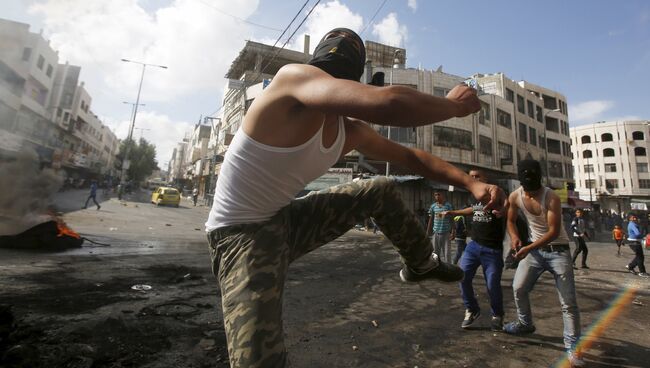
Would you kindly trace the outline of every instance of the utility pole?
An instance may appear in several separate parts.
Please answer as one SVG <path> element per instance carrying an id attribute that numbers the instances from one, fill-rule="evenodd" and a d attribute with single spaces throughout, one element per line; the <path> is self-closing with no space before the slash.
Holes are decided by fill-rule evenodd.
<path id="1" fill-rule="evenodd" d="M 392 86 L 393 84 L 393 70 L 400 67 L 400 60 L 399 56 L 402 52 L 400 50 L 396 49 L 393 54 L 393 65 L 391 69 L 389 81 L 389 85 Z M 388 160 L 386 163 L 386 174 L 384 174 L 388 177 L 390 173 L 390 163 Z M 387 135 L 387 139 L 391 141 L 391 126 L 389 125 L 387 126 L 386 126 L 388 130 Z"/>

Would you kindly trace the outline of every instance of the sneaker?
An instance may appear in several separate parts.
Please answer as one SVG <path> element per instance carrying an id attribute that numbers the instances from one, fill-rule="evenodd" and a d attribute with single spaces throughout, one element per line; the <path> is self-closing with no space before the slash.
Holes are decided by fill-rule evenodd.
<path id="1" fill-rule="evenodd" d="M 567 353 L 567 358 L 572 368 L 574 367 L 578 368 L 581 367 L 585 367 L 586 365 L 580 353 L 573 351 L 569 350 Z"/>
<path id="2" fill-rule="evenodd" d="M 464 276 L 464 273 L 460 267 L 440 261 L 438 261 L 438 264 L 427 270 L 417 271 L 412 269 L 408 266 L 404 265 L 399 274 L 400 278 L 403 282 L 416 282 L 427 279 L 435 279 L 446 282 L 457 282 L 462 280 Z"/>
<path id="3" fill-rule="evenodd" d="M 461 327 L 465 329 L 470 327 L 476 320 L 480 315 L 480 311 L 472 312 L 470 310 L 466 310 L 464 319 L 462 322 Z"/>
<path id="4" fill-rule="evenodd" d="M 645 272 L 640 272 L 642 273 L 638 273 L 638 276 L 647 278 L 650 277 L 650 275 L 649 274 Z"/>
<path id="5" fill-rule="evenodd" d="M 628 271 L 629 272 L 635 275 L 637 274 L 636 271 L 634 271 L 633 267 L 632 269 L 628 266 L 630 265 L 626 265 L 625 267 Z"/>
<path id="6" fill-rule="evenodd" d="M 515 335 L 528 334 L 533 333 L 536 329 L 534 325 L 528 325 L 524 324 L 518 320 L 504 325 L 503 330 L 504 331 L 509 334 Z"/>
<path id="7" fill-rule="evenodd" d="M 97 208 L 97 210 L 100 210 L 101 206 L 98 205 Z"/>
<path id="8" fill-rule="evenodd" d="M 580 268 L 585 269 L 589 269 L 591 268 L 586 265 L 584 265 Z"/>
<path id="9" fill-rule="evenodd" d="M 501 316 L 492 316 L 490 326 L 491 326 L 491 330 L 496 332 L 499 331 L 503 331 L 503 317 Z"/>

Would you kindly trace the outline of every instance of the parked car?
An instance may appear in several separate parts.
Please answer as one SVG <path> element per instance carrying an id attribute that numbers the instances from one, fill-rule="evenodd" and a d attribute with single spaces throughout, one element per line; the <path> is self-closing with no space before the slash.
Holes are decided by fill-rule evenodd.
<path id="1" fill-rule="evenodd" d="M 181 199 L 179 191 L 177 189 L 168 187 L 159 187 L 153 191 L 151 199 L 151 203 L 158 205 L 170 205 L 178 207 Z"/>

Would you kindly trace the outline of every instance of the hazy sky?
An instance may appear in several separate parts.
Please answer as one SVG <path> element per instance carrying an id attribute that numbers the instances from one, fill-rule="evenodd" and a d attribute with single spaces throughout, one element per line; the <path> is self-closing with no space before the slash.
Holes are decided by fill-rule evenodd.
<path id="1" fill-rule="evenodd" d="M 407 48 L 407 66 L 435 69 L 441 64 L 446 72 L 461 75 L 502 72 L 515 81 L 523 79 L 558 91 L 567 96 L 571 126 L 605 120 L 650 118 L 650 1 L 552 0 L 538 1 L 440 0 L 336 0 L 320 2 L 286 47 L 302 50 L 303 34 L 311 34 L 312 48 L 325 31 L 342 25 L 362 33 L 362 38 Z M 124 58 L 169 66 L 167 70 L 147 68 L 141 98 L 145 105 L 138 114 L 136 126 L 151 130 L 143 131 L 144 137 L 158 145 L 158 161 L 164 165 L 170 158 L 172 148 L 200 117 L 215 112 L 220 106 L 225 82 L 224 75 L 247 39 L 273 44 L 306 0 L 110 0 L 3 0 L 0 17 L 30 24 L 33 33 L 43 29 L 44 35 L 59 52 L 60 59 L 82 67 L 81 77 L 93 99 L 91 109 L 122 138 L 126 137 L 131 108 L 122 101 L 135 101 L 141 66 L 119 61 Z M 286 35 L 291 33 L 318 0 L 310 0 Z"/>

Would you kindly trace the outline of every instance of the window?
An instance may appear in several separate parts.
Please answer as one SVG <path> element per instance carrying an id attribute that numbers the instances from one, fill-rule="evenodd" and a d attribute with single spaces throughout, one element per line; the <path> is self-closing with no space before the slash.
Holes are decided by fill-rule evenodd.
<path id="1" fill-rule="evenodd" d="M 632 139 L 635 140 L 644 140 L 644 133 L 640 131 L 636 131 L 632 133 Z"/>
<path id="2" fill-rule="evenodd" d="M 497 121 L 499 125 L 509 128 L 512 128 L 511 117 L 512 116 L 508 113 L 499 109 L 497 109 Z"/>
<path id="3" fill-rule="evenodd" d="M 613 141 L 613 137 L 612 134 L 608 133 L 605 133 L 601 135 L 601 140 L 602 142 L 606 142 Z"/>
<path id="4" fill-rule="evenodd" d="M 587 189 L 591 189 L 595 188 L 595 179 L 591 179 L 589 180 L 585 180 L 585 186 Z"/>
<path id="5" fill-rule="evenodd" d="M 527 142 L 528 142 L 527 136 L 528 130 L 527 132 L 527 127 L 524 123 L 520 122 L 518 123 L 519 133 L 519 140 L 526 143 Z"/>
<path id="6" fill-rule="evenodd" d="M 587 143 L 591 143 L 591 141 L 590 136 L 586 135 L 585 135 L 581 137 L 581 143 L 585 144 Z"/>
<path id="7" fill-rule="evenodd" d="M 449 91 L 449 90 L 442 88 L 438 87 L 434 87 L 433 94 L 434 96 L 441 97 L 445 97 Z"/>
<path id="8" fill-rule="evenodd" d="M 525 102 L 524 97 L 518 94 L 517 95 L 517 109 L 520 113 L 525 114 Z"/>
<path id="9" fill-rule="evenodd" d="M 479 135 L 479 153 L 484 155 L 491 156 L 492 156 L 492 139 L 488 137 L 481 135 Z"/>
<path id="10" fill-rule="evenodd" d="M 560 132 L 559 123 L 558 119 L 546 116 L 546 129 L 550 131 L 552 131 L 558 133 Z"/>
<path id="11" fill-rule="evenodd" d="M 498 142 L 498 146 L 499 156 L 501 163 L 501 165 L 510 165 L 512 164 L 513 154 L 512 145 L 506 143 L 500 142 Z"/>
<path id="12" fill-rule="evenodd" d="M 545 149 L 546 149 L 546 143 L 544 137 L 541 135 L 539 135 L 539 147 Z"/>
<path id="13" fill-rule="evenodd" d="M 535 113 L 534 106 L 533 102 L 528 100 L 527 103 L 527 113 L 529 117 L 533 118 L 535 117 Z"/>
<path id="14" fill-rule="evenodd" d="M 536 108 L 536 120 L 541 123 L 542 121 L 543 123 L 543 111 L 541 107 L 539 106 L 535 106 Z"/>
<path id="15" fill-rule="evenodd" d="M 615 189 L 619 188 L 619 184 L 617 179 L 606 179 L 605 182 L 605 187 L 608 189 Z"/>
<path id="16" fill-rule="evenodd" d="M 490 105 L 482 101 L 481 102 L 481 109 L 479 117 L 479 123 L 484 125 L 488 124 L 489 120 L 491 119 L 490 114 Z"/>
<path id="17" fill-rule="evenodd" d="M 650 179 L 639 179 L 639 188 L 644 189 L 650 189 Z"/>
<path id="18" fill-rule="evenodd" d="M 391 140 L 401 143 L 412 144 L 416 144 L 416 129 L 412 127 L 390 127 Z M 387 137 L 388 131 L 388 127 L 382 126 L 378 128 L 378 132 L 381 136 Z"/>
<path id="19" fill-rule="evenodd" d="M 514 103 L 514 92 L 511 90 L 507 88 L 506 89 L 506 100 Z"/>
<path id="20" fill-rule="evenodd" d="M 584 150 L 582 153 L 583 158 L 591 158 L 593 157 L 592 152 L 591 150 Z"/>
<path id="21" fill-rule="evenodd" d="M 53 76 L 52 75 L 53 68 L 51 64 L 48 64 L 47 71 L 46 70 L 46 75 L 49 77 Z"/>
<path id="22" fill-rule="evenodd" d="M 41 55 L 40 54 L 37 63 L 37 67 L 42 70 L 43 69 L 45 58 Z"/>
<path id="23" fill-rule="evenodd" d="M 460 129 L 441 126 L 434 126 L 434 144 L 438 146 L 453 147 L 468 150 L 473 150 L 472 133 L 473 132 Z"/>
<path id="24" fill-rule="evenodd" d="M 638 163 L 636 164 L 637 172 L 640 173 L 647 173 L 648 171 L 648 164 L 646 163 Z"/>
<path id="25" fill-rule="evenodd" d="M 615 150 L 611 148 L 607 148 L 603 150 L 603 156 L 606 157 L 614 157 L 615 155 Z"/>
<path id="26" fill-rule="evenodd" d="M 554 161 L 550 161 L 548 162 L 549 168 L 549 174 L 551 177 L 562 178 L 563 176 L 563 167 L 562 163 Z"/>
<path id="27" fill-rule="evenodd" d="M 646 149 L 642 147 L 635 147 L 634 150 L 635 156 L 646 156 Z"/>
<path id="28" fill-rule="evenodd" d="M 24 48 L 22 58 L 23 61 L 29 61 L 32 52 L 32 48 L 26 48 L 28 47 Z"/>
<path id="29" fill-rule="evenodd" d="M 605 172 L 617 172 L 617 168 L 615 163 L 605 163 L 604 166 Z"/>
<path id="30" fill-rule="evenodd" d="M 585 165 L 584 166 L 584 172 L 587 173 L 594 173 L 594 169 L 593 164 L 587 164 Z"/>
<path id="31" fill-rule="evenodd" d="M 529 127 L 529 143 L 536 146 L 537 144 L 537 133 L 535 128 Z"/>
<path id="32" fill-rule="evenodd" d="M 560 154 L 562 154 L 560 141 L 553 139 L 547 139 L 547 149 L 549 153 Z"/>

